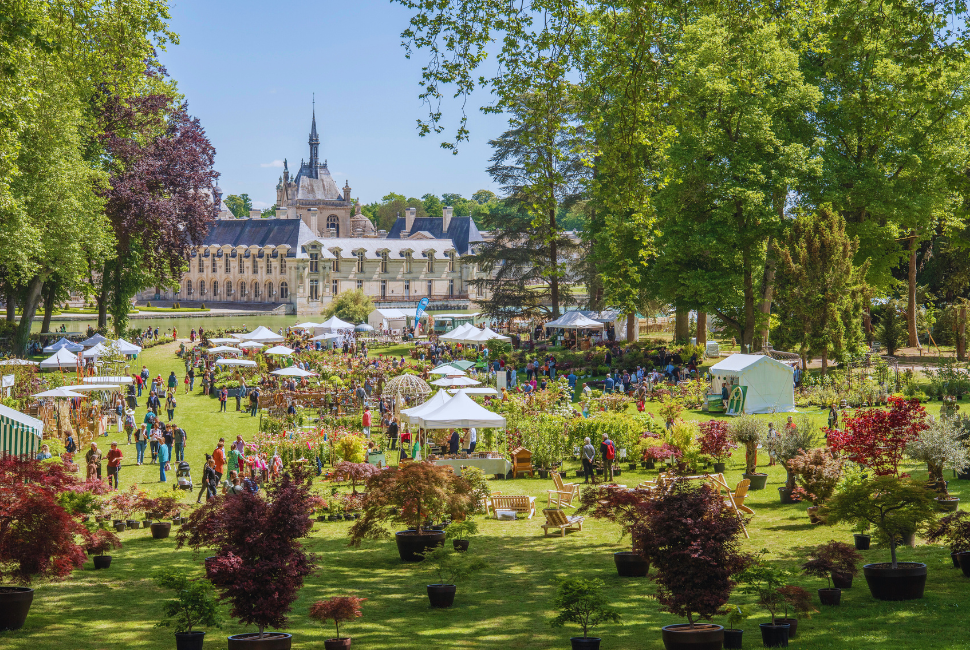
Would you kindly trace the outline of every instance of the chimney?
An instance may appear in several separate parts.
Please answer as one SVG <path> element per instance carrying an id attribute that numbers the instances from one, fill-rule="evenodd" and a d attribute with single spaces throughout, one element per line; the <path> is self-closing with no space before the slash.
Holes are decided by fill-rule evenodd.
<path id="1" fill-rule="evenodd" d="M 449 228 L 453 213 L 453 208 L 450 206 L 443 208 L 443 214 L 442 229 L 443 233 L 447 233 Z"/>
<path id="2" fill-rule="evenodd" d="M 314 236 L 319 236 L 320 234 L 318 230 L 318 208 L 311 208 L 308 210 L 309 214 L 309 221 L 308 225 L 310 229 Z"/>
<path id="3" fill-rule="evenodd" d="M 284 207 L 278 207 L 276 211 L 276 218 L 285 219 L 289 218 L 288 215 L 288 209 Z"/>
<path id="4" fill-rule="evenodd" d="M 405 217 L 406 221 L 405 226 L 405 230 L 409 232 L 412 230 L 415 218 L 416 218 L 416 208 L 410 207 L 405 210 Z"/>
<path id="5" fill-rule="evenodd" d="M 257 209 L 251 209 L 249 212 L 249 218 L 252 219 L 260 219 L 261 217 L 261 210 Z"/>

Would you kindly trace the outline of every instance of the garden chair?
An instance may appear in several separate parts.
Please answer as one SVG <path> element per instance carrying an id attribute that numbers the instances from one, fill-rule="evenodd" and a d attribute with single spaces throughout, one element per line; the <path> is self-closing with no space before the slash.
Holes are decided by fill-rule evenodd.
<path id="1" fill-rule="evenodd" d="M 744 479 L 738 483 L 732 496 L 734 504 L 738 510 L 747 514 L 754 515 L 755 513 L 750 507 L 743 505 L 750 485 L 750 479 Z"/>
<path id="2" fill-rule="evenodd" d="M 549 536 L 549 529 L 559 529 L 561 537 L 565 537 L 567 530 L 575 530 L 582 531 L 582 526 L 584 518 L 580 516 L 567 516 L 561 509 L 548 509 L 543 511 L 547 521 L 541 526 L 544 531 L 544 536 Z"/>
<path id="3" fill-rule="evenodd" d="M 560 508 L 564 506 L 575 507 L 572 502 L 574 498 L 579 495 L 579 484 L 575 483 L 563 483 L 561 476 L 557 471 L 552 473 L 554 485 L 554 490 L 548 490 L 548 499 L 549 507 L 556 507 Z"/>

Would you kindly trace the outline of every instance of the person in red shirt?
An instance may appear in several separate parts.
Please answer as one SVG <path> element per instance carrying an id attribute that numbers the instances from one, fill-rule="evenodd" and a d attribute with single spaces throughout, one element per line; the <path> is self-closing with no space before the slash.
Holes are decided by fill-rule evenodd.
<path id="1" fill-rule="evenodd" d="M 366 437 L 370 438 L 371 420 L 371 415 L 369 407 L 365 407 L 363 415 L 362 423 L 364 432 Z"/>
<path id="2" fill-rule="evenodd" d="M 114 489 L 119 489 L 119 479 L 120 467 L 123 455 L 116 442 L 112 442 L 110 446 L 111 447 L 107 455 L 108 467 L 108 479 L 109 485 L 112 485 L 112 477 Z"/>
<path id="3" fill-rule="evenodd" d="M 225 450 L 224 449 L 225 443 L 224 438 L 221 437 L 212 455 L 215 467 L 214 468 L 217 475 L 217 478 L 220 482 L 223 475 L 226 462 Z"/>

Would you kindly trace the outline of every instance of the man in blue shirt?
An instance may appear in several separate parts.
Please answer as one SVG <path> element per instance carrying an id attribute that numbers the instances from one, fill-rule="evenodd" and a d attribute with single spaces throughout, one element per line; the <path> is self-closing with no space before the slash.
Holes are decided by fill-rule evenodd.
<path id="1" fill-rule="evenodd" d="M 575 389 L 577 381 L 577 378 L 572 369 L 567 377 L 567 378 L 570 389 Z"/>
<path id="2" fill-rule="evenodd" d="M 612 393 L 615 383 L 610 373 L 608 373 L 605 380 L 605 384 L 604 389 L 606 393 Z"/>

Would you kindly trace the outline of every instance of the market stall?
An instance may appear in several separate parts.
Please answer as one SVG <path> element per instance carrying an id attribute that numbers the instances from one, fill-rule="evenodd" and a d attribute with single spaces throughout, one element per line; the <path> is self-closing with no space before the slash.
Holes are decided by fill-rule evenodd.
<path id="1" fill-rule="evenodd" d="M 73 342 L 65 338 L 62 338 L 54 343 L 43 348 L 43 352 L 49 354 L 55 353 L 62 349 L 66 349 L 70 352 L 79 352 L 85 349 L 83 345 Z"/>
<path id="2" fill-rule="evenodd" d="M 791 366 L 764 355 L 732 354 L 709 369 L 712 377 L 712 395 L 721 395 L 723 385 L 728 387 L 732 406 L 729 406 L 729 412 L 750 414 L 795 412 L 793 370 Z"/>
<path id="3" fill-rule="evenodd" d="M 43 422 L 6 406 L 0 405 L 0 455 L 7 454 L 28 456 L 32 458 L 39 452 L 42 442 L 44 426 Z"/>
<path id="4" fill-rule="evenodd" d="M 78 365 L 78 357 L 67 349 L 67 347 L 62 347 L 57 349 L 53 355 L 47 359 L 41 361 L 39 365 L 41 370 L 51 370 L 76 369 Z"/>

